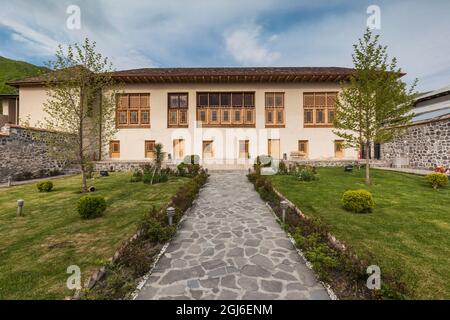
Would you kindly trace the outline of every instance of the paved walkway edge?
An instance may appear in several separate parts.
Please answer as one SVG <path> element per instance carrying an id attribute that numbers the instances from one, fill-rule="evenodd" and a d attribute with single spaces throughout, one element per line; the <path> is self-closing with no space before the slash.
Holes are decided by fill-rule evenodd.
<path id="1" fill-rule="evenodd" d="M 150 276 L 161 258 L 165 253 L 167 249 L 175 237 L 175 234 L 170 240 L 166 242 L 158 254 L 149 271 L 149 272 L 142 277 L 138 284 L 136 288 L 130 296 L 130 300 L 136 300 L 136 299 Z M 183 214 L 180 220 L 177 225 L 177 233 L 182 223 L 186 218 L 192 210 L 192 208 L 196 206 L 196 200 L 194 200 L 192 204 Z M 200 191 L 203 187 L 199 189 L 199 193 Z"/>
<path id="2" fill-rule="evenodd" d="M 313 272 L 316 277 L 317 281 L 325 288 L 331 300 L 339 300 L 337 296 L 332 289 L 330 285 L 324 282 L 319 279 L 318 278 L 315 272 L 314 272 L 312 263 L 308 260 L 300 249 L 296 246 L 296 242 L 292 236 L 289 232 L 285 231 L 289 239 L 293 245 L 296 250 L 298 254 L 303 260 L 304 261 L 306 266 Z M 271 206 L 266 202 L 266 206 L 269 208 L 273 215 L 278 222 L 279 218 L 273 210 Z"/>

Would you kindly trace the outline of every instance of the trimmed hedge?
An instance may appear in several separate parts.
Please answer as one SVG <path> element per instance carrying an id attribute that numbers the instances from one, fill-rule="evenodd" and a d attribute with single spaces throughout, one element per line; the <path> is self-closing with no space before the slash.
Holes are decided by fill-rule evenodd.
<path id="1" fill-rule="evenodd" d="M 369 191 L 362 189 L 358 190 L 349 190 L 345 192 L 342 198 L 342 202 L 344 209 L 351 212 L 360 213 L 365 213 L 372 212 L 374 205 L 374 201 L 372 195 Z"/>
<path id="2" fill-rule="evenodd" d="M 53 188 L 53 184 L 52 182 L 47 180 L 48 181 L 42 181 L 37 183 L 37 188 L 39 191 L 40 192 L 50 192 Z"/>
<path id="3" fill-rule="evenodd" d="M 426 181 L 435 189 L 441 188 L 446 186 L 447 185 L 449 180 L 447 175 L 446 175 L 442 173 L 432 173 L 425 176 Z"/>
<path id="4" fill-rule="evenodd" d="M 81 197 L 78 201 L 77 206 L 77 210 L 82 219 L 91 219 L 96 218 L 102 216 L 107 207 L 105 199 L 101 196 L 86 195 Z"/>

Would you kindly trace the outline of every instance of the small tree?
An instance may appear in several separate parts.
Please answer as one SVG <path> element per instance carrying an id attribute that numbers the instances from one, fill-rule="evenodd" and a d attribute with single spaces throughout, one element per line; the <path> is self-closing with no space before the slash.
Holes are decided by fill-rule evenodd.
<path id="1" fill-rule="evenodd" d="M 155 175 L 160 174 L 161 169 L 164 158 L 165 153 L 163 151 L 163 145 L 160 143 L 156 143 L 154 149 L 155 147 L 155 155 L 154 164 L 154 168 L 151 180 L 151 184 L 153 184 L 153 182 Z"/>
<path id="2" fill-rule="evenodd" d="M 381 143 L 390 141 L 399 135 L 403 129 L 402 126 L 410 121 L 412 114 L 408 113 L 411 109 L 413 101 L 413 93 L 417 80 L 413 84 L 409 90 L 404 82 L 400 79 L 402 72 L 398 66 L 396 58 L 389 60 L 386 47 L 379 44 L 379 35 L 374 36 L 368 28 L 363 36 L 354 47 L 353 60 L 355 71 L 352 75 L 349 83 L 342 84 L 342 90 L 336 102 L 336 114 L 334 124 L 335 128 L 334 133 L 345 140 L 345 146 L 360 148 L 365 145 L 366 170 L 365 183 L 370 185 L 370 167 L 369 150 L 372 142 Z"/>
<path id="3" fill-rule="evenodd" d="M 115 133 L 114 117 L 117 91 L 113 89 L 117 83 L 111 78 L 112 65 L 107 58 L 96 52 L 96 42 L 91 42 L 86 38 L 82 45 L 77 44 L 69 45 L 65 52 L 60 45 L 56 53 L 55 60 L 48 63 L 49 68 L 53 71 L 46 75 L 47 101 L 44 105 L 44 111 L 49 115 L 45 119 L 45 124 L 48 129 L 63 131 L 70 134 L 63 138 L 53 139 L 46 142 L 50 150 L 57 151 L 53 156 L 68 158 L 74 163 L 79 165 L 82 173 L 82 191 L 87 193 L 87 175 L 91 161 L 99 158 L 104 147 Z"/>

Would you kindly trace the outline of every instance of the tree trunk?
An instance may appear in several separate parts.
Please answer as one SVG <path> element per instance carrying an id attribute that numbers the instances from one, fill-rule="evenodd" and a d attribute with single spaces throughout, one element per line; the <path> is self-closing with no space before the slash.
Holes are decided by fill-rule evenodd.
<path id="1" fill-rule="evenodd" d="M 84 193 L 88 192 L 87 184 L 86 169 L 86 168 L 84 164 L 81 165 L 82 177 L 82 192 Z"/>
<path id="2" fill-rule="evenodd" d="M 365 154 L 366 161 L 365 176 L 365 183 L 366 185 L 370 185 L 371 184 L 370 177 L 370 161 L 369 157 L 370 147 L 370 141 L 366 141 Z"/>

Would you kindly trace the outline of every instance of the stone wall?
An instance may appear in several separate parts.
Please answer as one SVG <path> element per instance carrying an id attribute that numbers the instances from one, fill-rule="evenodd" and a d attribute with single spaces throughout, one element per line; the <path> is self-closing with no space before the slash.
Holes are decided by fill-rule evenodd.
<path id="1" fill-rule="evenodd" d="M 39 129 L 28 128 L 7 124 L 1 128 L 0 137 L 0 183 L 6 182 L 9 176 L 14 180 L 19 180 L 19 176 L 27 175 L 31 178 L 37 177 L 41 177 L 44 172 L 55 170 L 63 171 L 67 168 L 68 162 L 51 158 L 48 153 L 48 149 L 42 139 L 36 139 L 36 134 L 43 135 L 60 135 L 60 133 L 47 131 Z"/>
<path id="2" fill-rule="evenodd" d="M 393 164 L 394 167 L 398 164 L 406 167 L 422 169 L 432 169 L 438 166 L 450 167 L 450 119 L 430 122 L 409 127 L 404 135 L 392 142 L 383 144 L 381 148 L 382 159 Z"/>

